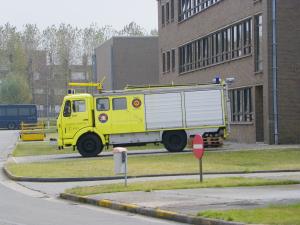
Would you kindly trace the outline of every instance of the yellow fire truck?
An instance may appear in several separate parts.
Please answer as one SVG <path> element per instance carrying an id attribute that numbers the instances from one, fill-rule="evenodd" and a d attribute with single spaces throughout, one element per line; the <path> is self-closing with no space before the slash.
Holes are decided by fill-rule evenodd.
<path id="1" fill-rule="evenodd" d="M 99 94 L 69 94 L 65 96 L 57 122 L 57 126 L 59 135 L 58 140 L 58 145 L 59 149 L 68 146 L 73 146 L 84 157 L 93 157 L 98 155 L 106 145 L 121 146 L 140 145 L 150 143 L 162 143 L 169 152 L 177 152 L 181 151 L 186 147 L 188 139 L 196 134 L 219 136 L 226 138 L 227 132 L 227 108 L 226 102 L 227 96 L 225 84 L 220 84 L 197 85 L 175 86 L 168 86 L 130 87 L 123 90 L 115 91 L 100 91 Z M 92 84 L 89 86 L 97 86 L 99 90 L 102 90 L 101 84 Z M 83 86 L 86 84 L 72 84 L 71 85 Z"/>

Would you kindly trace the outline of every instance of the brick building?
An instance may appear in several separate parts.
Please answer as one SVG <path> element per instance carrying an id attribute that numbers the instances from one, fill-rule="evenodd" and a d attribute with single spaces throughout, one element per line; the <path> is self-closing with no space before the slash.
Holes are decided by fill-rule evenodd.
<path id="1" fill-rule="evenodd" d="M 223 79 L 234 76 L 235 81 L 230 87 L 231 113 L 231 140 L 250 143 L 260 142 L 285 144 L 294 143 L 300 143 L 300 75 L 300 1 L 294 0 L 158 0 L 159 42 L 159 78 L 161 83 L 209 83 L 215 76 L 219 76 Z"/>
<path id="2" fill-rule="evenodd" d="M 158 84 L 159 81 L 158 76 L 158 36 L 128 36 L 119 37 L 113 37 L 102 44 L 102 45 L 95 49 L 97 78 L 99 81 L 106 77 L 104 88 L 107 90 L 115 90 L 122 89 L 127 85 L 139 85 Z"/>
<path id="3" fill-rule="evenodd" d="M 68 82 L 92 82 L 92 66 L 88 65 L 83 61 L 82 65 L 69 65 L 67 69 L 60 65 L 53 65 L 47 62 L 47 51 L 37 51 L 30 59 L 30 72 L 31 82 L 30 80 L 32 90 L 33 104 L 36 104 L 38 109 L 38 113 L 40 117 L 55 117 L 58 115 L 62 101 L 64 97 L 67 93 L 68 87 Z M 85 88 L 75 88 L 77 92 L 84 91 L 89 91 Z"/>

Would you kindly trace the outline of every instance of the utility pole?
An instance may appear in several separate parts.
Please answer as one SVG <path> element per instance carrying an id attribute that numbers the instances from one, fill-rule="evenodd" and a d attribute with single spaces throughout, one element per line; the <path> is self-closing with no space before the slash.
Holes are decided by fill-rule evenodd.
<path id="1" fill-rule="evenodd" d="M 279 140 L 278 135 L 279 137 L 278 126 L 278 101 L 277 94 L 278 90 L 277 83 L 277 56 L 277 20 L 276 22 L 277 11 L 276 6 L 277 8 L 277 0 L 272 0 L 272 71 L 273 91 L 273 103 L 274 123 L 274 144 L 277 145 L 279 144 Z"/>

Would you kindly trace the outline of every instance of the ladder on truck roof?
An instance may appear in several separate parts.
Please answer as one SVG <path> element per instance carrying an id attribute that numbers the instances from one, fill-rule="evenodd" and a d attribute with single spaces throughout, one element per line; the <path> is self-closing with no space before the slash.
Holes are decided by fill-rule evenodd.
<path id="1" fill-rule="evenodd" d="M 91 82 L 87 83 L 80 83 L 72 82 L 68 83 L 69 86 L 80 87 L 96 87 L 96 88 L 99 92 L 100 94 L 103 90 L 103 84 L 106 78 L 104 77 L 99 83 L 95 83 Z"/>

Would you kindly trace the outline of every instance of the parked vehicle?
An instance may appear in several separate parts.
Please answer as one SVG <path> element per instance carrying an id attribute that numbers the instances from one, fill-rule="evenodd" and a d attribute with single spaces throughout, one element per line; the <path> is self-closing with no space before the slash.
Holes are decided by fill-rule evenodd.
<path id="1" fill-rule="evenodd" d="M 28 104 L 8 104 L 6 105 L 0 105 L 0 128 L 15 129 L 21 128 L 20 127 L 21 122 L 28 123 L 37 123 L 37 110 L 36 105 Z"/>
<path id="2" fill-rule="evenodd" d="M 209 135 L 226 137 L 227 133 L 226 129 L 227 121 L 226 98 L 227 98 L 226 89 L 224 84 L 212 84 L 210 85 L 172 86 L 129 88 L 118 91 L 104 91 L 98 94 L 70 94 L 65 96 L 57 122 L 59 136 L 58 141 L 59 148 L 66 146 L 72 146 L 77 149 L 82 156 L 87 157 L 97 156 L 102 150 L 107 145 L 122 146 L 139 145 L 149 143 L 162 143 L 169 152 L 177 152 L 181 151 L 186 147 L 188 138 L 193 136 L 197 133 L 204 135 Z"/>

